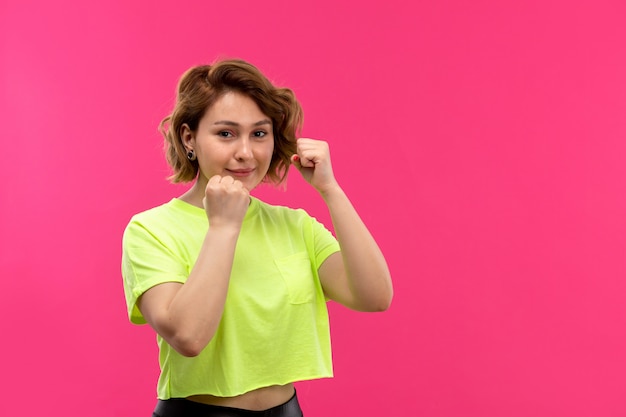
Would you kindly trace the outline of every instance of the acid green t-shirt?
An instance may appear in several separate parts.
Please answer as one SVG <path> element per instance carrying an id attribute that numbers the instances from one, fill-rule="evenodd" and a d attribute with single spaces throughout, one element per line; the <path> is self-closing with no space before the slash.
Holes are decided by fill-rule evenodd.
<path id="1" fill-rule="evenodd" d="M 209 394 L 219 396 L 235 396 L 261 387 L 332 376 L 331 349 L 326 301 L 317 272 L 324 259 L 340 249 L 337 241 L 327 229 L 304 211 L 269 205 L 252 197 L 237 243 L 224 311 L 216 333 L 204 350 L 196 357 L 183 357 L 157 335 L 161 371 L 157 389 L 158 399 L 185 397 L 198 394 Z M 205 211 L 176 198 L 167 203 L 134 216 L 125 230 L 123 240 L 122 272 L 129 317 L 133 323 L 144 324 L 145 320 L 136 306 L 137 299 L 149 288 L 164 282 L 185 282 L 192 269 L 209 226 Z"/>

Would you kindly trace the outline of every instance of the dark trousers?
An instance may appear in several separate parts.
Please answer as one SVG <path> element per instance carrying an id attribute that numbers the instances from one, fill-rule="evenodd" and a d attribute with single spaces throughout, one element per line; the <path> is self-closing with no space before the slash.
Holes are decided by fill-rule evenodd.
<path id="1" fill-rule="evenodd" d="M 304 417 L 298 401 L 297 396 L 294 392 L 294 396 L 284 404 L 262 411 L 256 411 L 227 407 L 203 404 L 182 398 L 176 398 L 165 400 L 159 400 L 153 413 L 152 417 Z"/>

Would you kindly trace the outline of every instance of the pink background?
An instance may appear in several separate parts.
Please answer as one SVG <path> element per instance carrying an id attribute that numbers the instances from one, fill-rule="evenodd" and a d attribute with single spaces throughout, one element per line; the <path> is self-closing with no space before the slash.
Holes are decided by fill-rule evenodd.
<path id="1" fill-rule="evenodd" d="M 392 308 L 384 314 L 359 314 L 331 305 L 336 378 L 298 385 L 306 416 L 626 416 L 626 23 L 626 4 L 622 1 L 349 1 L 133 2 L 126 0 L 95 2 L 1 0 L 0 7 L 2 149 L 0 207 L 0 325 L 2 361 L 0 415 L 149 416 L 154 404 L 157 363 L 153 332 L 127 323 L 119 266 L 121 232 L 132 214 L 180 195 L 183 188 L 169 185 L 157 123 L 171 109 L 177 77 L 187 68 L 223 56 L 244 58 L 258 65 L 274 82 L 293 88 L 305 107 L 305 135 L 330 141 L 336 173 L 385 252 L 394 276 L 396 294 Z M 286 193 L 265 188 L 256 193 L 267 201 L 305 207 L 324 222 L 329 219 L 319 197 L 293 172 Z"/>

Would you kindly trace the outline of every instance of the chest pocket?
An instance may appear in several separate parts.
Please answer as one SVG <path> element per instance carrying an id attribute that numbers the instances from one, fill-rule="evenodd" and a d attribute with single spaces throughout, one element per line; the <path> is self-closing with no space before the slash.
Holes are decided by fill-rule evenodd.
<path id="1" fill-rule="evenodd" d="M 316 290 L 315 279 L 307 252 L 300 252 L 285 258 L 277 259 L 274 261 L 287 288 L 289 302 L 292 304 L 301 304 L 308 303 L 314 300 Z"/>

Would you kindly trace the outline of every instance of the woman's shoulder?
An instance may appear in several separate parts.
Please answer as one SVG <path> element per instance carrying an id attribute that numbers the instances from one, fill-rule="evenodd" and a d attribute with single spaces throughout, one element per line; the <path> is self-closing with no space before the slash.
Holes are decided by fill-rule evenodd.
<path id="1" fill-rule="evenodd" d="M 198 230 L 206 226 L 206 216 L 203 209 L 191 205 L 179 199 L 175 198 L 167 202 L 158 206 L 140 212 L 132 216 L 125 229 L 125 235 L 142 235 L 167 236 L 174 235 L 188 229 Z"/>
<path id="2" fill-rule="evenodd" d="M 179 220 L 183 220 L 186 217 L 204 217 L 205 215 L 203 209 L 196 207 L 177 198 L 174 198 L 165 203 L 140 212 L 132 216 L 131 221 L 163 221 L 173 217 Z"/>
<path id="3" fill-rule="evenodd" d="M 282 205 L 267 203 L 253 197 L 252 200 L 252 204 L 256 205 L 255 211 L 260 214 L 266 217 L 272 217 L 276 218 L 296 220 L 296 219 L 311 218 L 311 217 L 304 208 L 295 208 Z"/>

